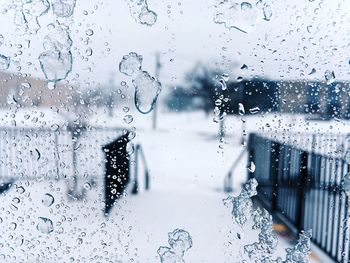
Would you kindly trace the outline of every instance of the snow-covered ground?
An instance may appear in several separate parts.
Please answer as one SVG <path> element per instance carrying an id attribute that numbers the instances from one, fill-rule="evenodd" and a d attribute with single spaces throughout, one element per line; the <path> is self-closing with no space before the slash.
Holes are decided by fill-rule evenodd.
<path id="1" fill-rule="evenodd" d="M 257 233 L 249 229 L 239 229 L 232 221 L 229 208 L 223 205 L 222 199 L 226 197 L 222 190 L 224 178 L 233 162 L 244 148 L 241 144 L 242 132 L 242 120 L 238 117 L 229 116 L 226 121 L 227 135 L 223 143 L 218 141 L 218 124 L 213 122 L 212 118 L 200 113 L 175 114 L 163 112 L 159 114 L 157 131 L 152 131 L 151 115 L 133 114 L 135 120 L 127 128 L 136 127 L 136 141 L 142 144 L 150 170 L 151 180 L 151 188 L 149 192 L 142 192 L 138 195 L 130 195 L 120 200 L 107 219 L 102 214 L 102 182 L 98 180 L 96 188 L 84 183 L 88 193 L 84 201 L 73 201 L 67 198 L 65 181 L 23 181 L 16 181 L 17 185 L 1 196 L 0 214 L 0 262 L 119 262 L 159 262 L 157 255 L 158 246 L 167 245 L 167 233 L 177 228 L 185 229 L 192 235 L 193 246 L 185 255 L 186 262 L 235 262 L 243 257 L 241 253 L 243 245 L 257 239 Z M 343 132 L 348 130 L 348 124 L 339 121 L 327 122 L 312 122 L 305 120 L 303 116 L 278 116 L 272 115 L 245 117 L 247 131 L 277 130 L 290 129 L 294 131 L 322 129 Z M 100 114 L 89 120 L 93 126 L 115 127 L 121 123 L 123 114 L 117 112 L 113 118 Z M 234 172 L 233 185 L 234 195 L 238 194 L 242 183 L 246 181 L 246 159 L 245 157 Z M 284 249 L 291 245 L 287 239 L 281 237 L 276 254 L 284 258 Z M 42 202 L 47 192 L 56 199 L 49 208 Z M 236 238 L 236 231 L 244 233 L 242 241 Z M 323 255 L 317 252 L 318 257 L 323 261 Z M 49 221 L 39 217 L 51 219 L 53 230 Z M 102 179 L 103 174 L 95 176 Z"/>

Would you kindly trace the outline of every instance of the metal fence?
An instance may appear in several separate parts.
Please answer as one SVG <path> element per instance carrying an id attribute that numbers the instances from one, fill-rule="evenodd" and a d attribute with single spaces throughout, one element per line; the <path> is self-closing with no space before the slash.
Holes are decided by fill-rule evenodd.
<path id="1" fill-rule="evenodd" d="M 96 176 L 103 173 L 104 166 L 102 161 L 104 157 L 102 150 L 102 146 L 114 140 L 122 134 L 123 130 L 119 129 L 100 129 L 96 128 L 85 131 L 78 136 L 72 135 L 72 131 L 68 130 L 32 129 L 30 128 L 0 128 L 0 175 L 2 179 L 14 178 L 15 179 L 35 179 L 39 180 L 46 179 L 54 179 L 65 178 L 77 173 L 78 177 Z M 76 169 L 72 166 L 76 163 Z M 73 158 L 77 159 L 73 163 Z"/>
<path id="2" fill-rule="evenodd" d="M 258 189 L 258 197 L 269 210 L 278 213 L 283 220 L 298 231 L 311 229 L 313 234 L 312 241 L 337 262 L 350 262 L 349 246 L 350 228 L 348 219 L 349 213 L 348 208 L 349 202 L 348 197 L 342 188 L 342 179 L 349 170 L 349 165 L 347 161 L 349 141 L 346 135 L 322 134 L 291 134 L 287 136 L 279 134 L 270 135 L 264 134 L 251 134 L 248 141 L 249 160 L 255 164 L 255 171 L 250 171 L 248 176 L 256 178 L 259 184 Z"/>
<path id="3" fill-rule="evenodd" d="M 122 135 L 127 133 L 127 130 L 119 128 L 81 128 L 71 129 L 48 129 L 26 128 L 0 128 L 0 184 L 17 180 L 66 180 L 69 191 L 78 192 L 82 190 L 84 182 L 88 180 L 98 180 L 102 183 L 102 179 L 105 172 L 105 154 L 102 149 L 103 146 L 115 140 Z M 135 153 L 130 157 L 132 165 L 136 167 L 131 170 L 131 184 L 132 192 L 135 193 L 139 190 L 139 185 L 145 182 L 138 180 L 138 172 L 137 168 L 143 169 L 147 186 L 148 188 L 148 168 L 140 145 L 135 144 Z M 131 143 L 127 150 L 132 154 L 133 148 Z M 141 155 L 140 160 L 137 155 Z"/>

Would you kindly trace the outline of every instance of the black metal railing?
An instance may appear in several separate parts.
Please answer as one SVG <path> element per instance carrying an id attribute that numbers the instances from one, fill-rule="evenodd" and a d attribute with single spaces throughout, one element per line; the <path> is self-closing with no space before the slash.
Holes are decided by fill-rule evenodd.
<path id="1" fill-rule="evenodd" d="M 58 127 L 53 129 L 23 128 L 0 128 L 0 194 L 6 191 L 18 180 L 65 180 L 67 184 L 67 195 L 73 200 L 83 200 L 86 196 L 86 190 L 84 186 L 87 183 L 94 187 L 99 180 L 104 185 L 106 213 L 112 208 L 115 201 L 124 194 L 129 193 L 137 194 L 140 190 L 142 183 L 147 191 L 150 186 L 150 179 L 148 167 L 144 153 L 140 144 L 136 144 L 134 153 L 127 148 L 131 145 L 130 134 L 126 129 L 119 128 L 79 127 L 69 126 L 63 129 Z M 139 180 L 139 171 L 142 167 L 144 171 L 144 181 Z"/>
<path id="2" fill-rule="evenodd" d="M 224 192 L 229 193 L 233 191 L 233 182 L 234 172 L 237 168 L 242 159 L 245 155 L 246 151 L 246 148 L 244 148 L 235 160 L 231 166 L 227 174 L 224 179 Z"/>
<path id="3" fill-rule="evenodd" d="M 134 160 L 134 174 L 132 194 L 138 194 L 140 185 L 139 180 L 139 168 L 141 163 L 139 162 L 141 161 L 143 166 L 144 182 L 144 188 L 145 190 L 149 190 L 150 186 L 150 179 L 148 166 L 142 146 L 138 143 L 135 147 Z"/>
<path id="4" fill-rule="evenodd" d="M 293 143 L 284 142 L 282 136 L 268 136 L 260 134 L 250 134 L 248 144 L 249 161 L 253 162 L 256 168 L 254 172 L 249 172 L 248 176 L 256 178 L 259 184 L 258 189 L 258 197 L 269 211 L 278 213 L 283 220 L 297 231 L 312 229 L 312 241 L 337 262 L 350 262 L 349 243 L 350 231 L 349 233 L 348 208 L 349 202 L 348 197 L 342 188 L 342 180 L 350 167 L 345 158 L 348 141 L 346 136 L 325 134 L 319 135 L 295 136 L 290 133 Z"/>

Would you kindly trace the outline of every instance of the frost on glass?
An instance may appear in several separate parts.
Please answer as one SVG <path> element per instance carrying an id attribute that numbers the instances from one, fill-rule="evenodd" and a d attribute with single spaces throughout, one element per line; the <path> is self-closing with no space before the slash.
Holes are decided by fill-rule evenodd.
<path id="1" fill-rule="evenodd" d="M 225 0 L 217 0 L 214 5 L 215 12 L 214 13 L 214 22 L 219 24 L 223 24 L 225 27 L 230 29 L 233 28 L 237 29 L 245 33 L 251 32 L 261 20 L 269 21 L 272 16 L 272 12 L 269 4 L 267 0 L 249 1 Z"/>
<path id="2" fill-rule="evenodd" d="M 69 34 L 69 28 L 66 26 L 57 22 L 48 25 L 49 34 L 45 37 L 43 45 L 45 51 L 39 56 L 39 60 L 41 68 L 47 80 L 55 83 L 66 78 L 72 69 L 72 62 L 73 58 L 70 50 L 72 45 L 72 41 Z"/>
<path id="3" fill-rule="evenodd" d="M 9 13 L 13 16 L 13 22 L 16 27 L 16 35 L 36 34 L 41 27 L 39 23 L 38 18 L 49 12 L 51 4 L 53 14 L 57 17 L 68 17 L 72 16 L 76 2 L 76 0 L 53 0 L 49 2 L 48 0 L 6 0 L 0 3 L 0 10 L 2 14 Z M 40 66 L 47 80 L 55 83 L 66 78 L 72 67 L 72 55 L 70 50 L 72 43 L 69 33 L 69 27 L 61 24 L 57 21 L 47 26 L 49 33 L 45 38 L 43 46 L 45 50 L 39 57 Z M 5 56 L 1 54 L 0 70 L 6 70 L 9 66 L 9 59 Z M 3 36 L 1 39 L 1 43 L 3 43 Z"/>
<path id="4" fill-rule="evenodd" d="M 31 34 L 35 34 L 41 27 L 38 21 L 39 17 L 47 13 L 50 7 L 50 3 L 46 0 L 30 0 L 32 1 L 24 0 L 3 0 L 0 4 L 0 13 L 4 14 L 10 11 L 13 11 L 13 21 L 16 26 L 16 33 L 19 35 L 23 35 L 28 33 Z"/>
<path id="5" fill-rule="evenodd" d="M 273 224 L 272 217 L 267 210 L 258 208 L 252 213 L 253 217 L 253 223 L 254 221 L 253 229 L 259 229 L 260 231 L 258 237 L 258 241 L 244 246 L 244 250 L 250 259 L 254 259 L 258 260 L 262 258 L 264 259 L 269 259 L 271 255 L 275 252 L 277 245 L 277 237 L 273 233 Z"/>
<path id="6" fill-rule="evenodd" d="M 176 229 L 172 232 L 168 233 L 168 239 L 169 247 L 165 246 L 161 246 L 158 250 L 158 254 L 160 258 L 160 262 L 163 263 L 185 263 L 184 258 L 184 256 L 185 252 L 189 250 L 192 246 L 192 239 L 189 233 L 186 231 L 182 229 Z"/>
<path id="7" fill-rule="evenodd" d="M 35 34 L 41 27 L 38 21 L 38 18 L 43 15 L 47 13 L 50 7 L 49 1 L 45 0 L 33 0 L 23 5 L 23 11 L 26 23 L 27 23 L 28 30 L 30 34 Z"/>
<path id="8" fill-rule="evenodd" d="M 52 9 L 55 15 L 56 15 L 59 17 L 69 17 L 73 15 L 74 9 L 76 4 L 76 0 L 51 0 L 52 2 Z"/>
<path id="9" fill-rule="evenodd" d="M 139 112 L 146 114 L 152 111 L 156 103 L 157 98 L 161 91 L 161 86 L 160 82 L 155 79 L 154 77 L 150 76 L 148 72 L 144 71 L 140 71 L 136 78 L 132 81 L 135 88 L 135 96 L 134 94 L 135 105 Z"/>
<path id="10" fill-rule="evenodd" d="M 135 105 L 138 111 L 144 114 L 146 114 L 152 111 L 155 105 L 162 88 L 161 83 L 147 72 L 142 70 L 142 56 L 134 52 L 130 52 L 129 54 L 124 56 L 119 64 L 119 71 L 124 74 L 131 77 L 133 85 L 135 89 L 134 98 Z"/>
<path id="11" fill-rule="evenodd" d="M 124 74 L 131 77 L 135 78 L 136 76 L 139 72 L 141 70 L 143 57 L 134 52 L 131 52 L 127 55 L 123 56 L 122 60 L 119 65 L 119 71 Z"/>
<path id="12" fill-rule="evenodd" d="M 256 188 L 258 184 L 256 180 L 255 179 L 251 179 L 244 185 L 243 189 L 240 194 L 236 197 L 229 196 L 228 198 L 224 200 L 224 204 L 227 205 L 231 203 L 232 205 L 232 209 L 231 213 L 232 215 L 233 221 L 241 226 L 245 224 L 250 217 L 252 213 L 253 207 L 253 203 L 251 199 L 251 197 L 257 195 Z"/>
<path id="13" fill-rule="evenodd" d="M 286 259 L 282 262 L 289 263 L 305 263 L 309 262 L 308 257 L 308 256 L 311 252 L 311 247 L 310 240 L 312 235 L 311 230 L 303 232 L 299 235 L 299 239 L 296 245 L 292 248 L 287 248 L 286 251 L 287 252 Z"/>
<path id="14" fill-rule="evenodd" d="M 10 64 L 10 58 L 0 54 L 0 70 L 7 70 L 9 68 Z"/>
<path id="15" fill-rule="evenodd" d="M 246 183 L 238 196 L 234 197 L 231 196 L 224 200 L 225 205 L 232 205 L 232 211 L 231 211 L 233 222 L 242 228 L 247 227 L 249 221 L 252 221 L 252 230 L 259 230 L 258 237 L 258 241 L 243 245 L 245 255 L 254 262 L 260 263 L 298 263 L 296 262 L 304 263 L 308 262 L 308 256 L 311 252 L 310 237 L 311 239 L 311 231 L 302 232 L 297 243 L 294 247 L 286 249 L 286 257 L 284 260 L 280 257 L 274 258 L 274 254 L 277 246 L 278 240 L 277 236 L 273 232 L 273 222 L 272 217 L 267 210 L 259 207 L 254 207 L 251 197 L 255 196 L 257 193 L 256 189 L 258 185 L 257 181 L 253 178 Z M 241 240 L 241 234 L 237 234 Z M 240 262 L 245 262 L 245 260 L 241 260 Z"/>
<path id="16" fill-rule="evenodd" d="M 128 4 L 130 11 L 131 14 L 135 20 L 139 23 L 144 25 L 151 26 L 155 24 L 157 20 L 157 14 L 153 11 L 148 8 L 147 0 L 126 0 Z"/>

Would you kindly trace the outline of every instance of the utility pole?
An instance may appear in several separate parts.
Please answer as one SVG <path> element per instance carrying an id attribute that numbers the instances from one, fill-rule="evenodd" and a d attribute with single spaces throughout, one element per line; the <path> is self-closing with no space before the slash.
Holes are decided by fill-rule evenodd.
<path id="1" fill-rule="evenodd" d="M 160 70 L 161 69 L 160 54 L 158 51 L 156 54 L 156 63 L 155 76 L 157 80 L 159 80 Z M 157 126 L 157 106 L 158 102 L 156 102 L 154 106 L 153 113 L 153 126 L 152 124 L 153 130 L 156 130 Z"/>

